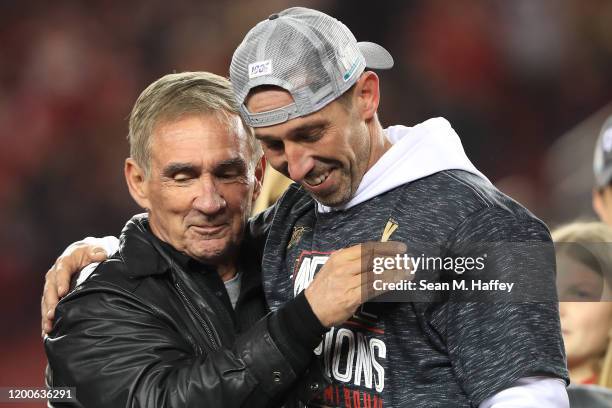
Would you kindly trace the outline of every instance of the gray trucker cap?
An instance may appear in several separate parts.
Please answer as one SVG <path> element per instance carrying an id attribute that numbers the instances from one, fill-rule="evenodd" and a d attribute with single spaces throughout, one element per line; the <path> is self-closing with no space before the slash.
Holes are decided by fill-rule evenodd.
<path id="1" fill-rule="evenodd" d="M 612 116 L 610 116 L 603 125 L 596 144 L 593 164 L 596 186 L 600 188 L 607 186 L 612 180 Z"/>
<path id="2" fill-rule="evenodd" d="M 234 52 L 230 68 L 230 79 L 240 107 L 241 114 L 247 124 L 253 127 L 269 126 L 285 122 L 296 117 L 304 116 L 319 110 L 340 96 L 354 84 L 366 67 L 377 69 L 387 69 L 393 67 L 393 59 L 389 52 L 379 45 L 371 42 L 357 42 L 350 30 L 341 22 L 319 11 L 300 7 L 294 7 L 272 15 L 249 31 L 243 41 Z M 278 86 L 288 91 L 295 102 L 284 107 L 265 112 L 249 113 L 244 102 L 251 89 L 262 85 L 271 85 Z"/>

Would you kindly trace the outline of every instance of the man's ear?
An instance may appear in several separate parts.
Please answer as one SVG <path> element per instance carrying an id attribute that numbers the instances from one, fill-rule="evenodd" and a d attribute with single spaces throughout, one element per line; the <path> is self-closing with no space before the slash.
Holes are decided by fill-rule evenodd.
<path id="1" fill-rule="evenodd" d="M 150 207 L 150 202 L 148 196 L 148 187 L 146 177 L 143 169 L 136 163 L 134 159 L 130 157 L 125 160 L 124 172 L 129 191 L 132 197 L 140 207 L 148 210 Z"/>
<path id="2" fill-rule="evenodd" d="M 376 113 L 379 105 L 380 99 L 379 78 L 373 71 L 365 71 L 360 77 L 355 85 L 354 96 L 354 102 L 358 108 L 361 117 L 366 121 L 372 119 Z"/>
<path id="3" fill-rule="evenodd" d="M 262 156 L 256 166 L 255 171 L 255 183 L 252 200 L 253 204 L 259 196 L 261 192 L 266 166 L 265 156 Z"/>

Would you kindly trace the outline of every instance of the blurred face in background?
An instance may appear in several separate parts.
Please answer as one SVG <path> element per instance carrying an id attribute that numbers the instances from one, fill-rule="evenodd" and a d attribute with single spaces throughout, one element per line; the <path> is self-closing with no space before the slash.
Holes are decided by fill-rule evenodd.
<path id="1" fill-rule="evenodd" d="M 606 352 L 609 343 L 612 326 L 612 302 L 599 299 L 610 299 L 610 289 L 601 274 L 564 254 L 557 254 L 557 287 L 560 301 L 560 315 L 562 331 L 570 372 L 571 380 L 579 383 L 593 376 L 597 376 L 600 362 Z M 580 378 L 575 378 L 572 372 L 580 370 Z"/>
<path id="2" fill-rule="evenodd" d="M 254 175 L 254 167 L 250 162 L 252 156 L 247 141 L 247 134 L 236 115 L 230 115 L 229 124 L 212 114 L 191 114 L 172 121 L 163 121 L 155 126 L 152 137 L 150 174 L 136 182 L 137 201 L 149 211 L 150 226 L 154 234 L 180 251 L 203 262 L 215 264 L 225 262 L 240 244 L 251 206 L 258 193 L 260 184 Z"/>
<path id="3" fill-rule="evenodd" d="M 602 297 L 604 289 L 604 280 L 602 275 L 581 262 L 562 252 L 557 254 L 557 291 L 559 296 L 559 300 L 563 302 L 599 302 Z"/>

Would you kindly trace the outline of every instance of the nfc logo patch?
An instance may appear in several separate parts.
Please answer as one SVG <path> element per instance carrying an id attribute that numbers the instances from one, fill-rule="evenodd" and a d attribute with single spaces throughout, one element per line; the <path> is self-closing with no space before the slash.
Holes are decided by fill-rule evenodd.
<path id="1" fill-rule="evenodd" d="M 248 65 L 249 78 L 252 79 L 260 76 L 272 74 L 272 60 L 266 60 L 264 61 L 259 61 Z"/>

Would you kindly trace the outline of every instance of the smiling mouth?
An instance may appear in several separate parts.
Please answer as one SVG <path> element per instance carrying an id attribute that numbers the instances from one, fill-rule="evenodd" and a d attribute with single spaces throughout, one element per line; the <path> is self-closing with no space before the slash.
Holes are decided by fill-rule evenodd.
<path id="1" fill-rule="evenodd" d="M 226 226 L 226 224 L 221 224 L 219 225 L 214 225 L 210 226 L 204 225 L 205 226 L 195 225 L 191 225 L 190 227 L 195 230 L 198 234 L 208 236 L 217 234 L 223 230 Z"/>
<path id="2" fill-rule="evenodd" d="M 323 173 L 316 176 L 310 176 L 305 178 L 304 181 L 308 186 L 315 187 L 320 185 L 325 182 L 333 170 L 334 169 L 330 169 Z"/>

